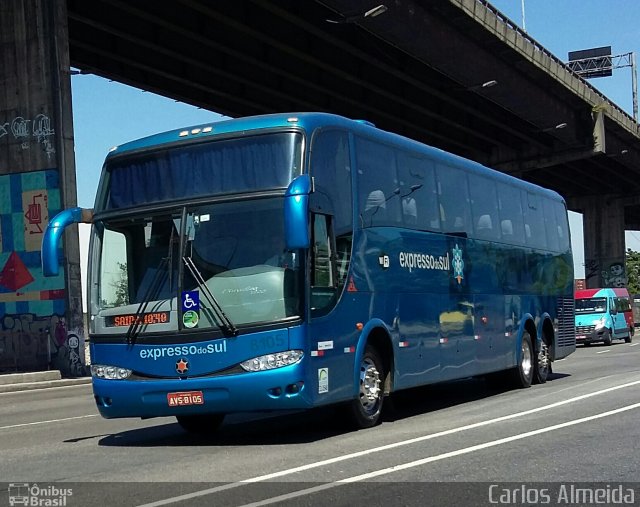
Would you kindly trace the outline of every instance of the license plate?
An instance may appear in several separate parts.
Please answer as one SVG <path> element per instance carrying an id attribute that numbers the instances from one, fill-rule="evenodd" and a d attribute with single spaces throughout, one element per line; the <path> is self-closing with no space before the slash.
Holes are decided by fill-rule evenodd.
<path id="1" fill-rule="evenodd" d="M 586 339 L 586 336 L 584 335 L 576 335 L 576 339 L 578 340 L 582 339 Z"/>
<path id="2" fill-rule="evenodd" d="M 167 399 L 169 407 L 180 406 L 199 405 L 204 404 L 204 399 L 202 391 L 192 391 L 188 392 L 181 392 L 167 393 Z"/>

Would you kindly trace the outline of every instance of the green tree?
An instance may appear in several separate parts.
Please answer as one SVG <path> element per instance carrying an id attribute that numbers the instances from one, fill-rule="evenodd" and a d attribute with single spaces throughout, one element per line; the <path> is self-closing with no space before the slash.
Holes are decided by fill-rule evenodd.
<path id="1" fill-rule="evenodd" d="M 115 291 L 115 297 L 114 306 L 123 306 L 129 304 L 129 295 L 128 284 L 127 267 L 126 263 L 118 262 L 119 275 L 118 280 L 111 284 Z"/>
<path id="2" fill-rule="evenodd" d="M 630 294 L 640 294 L 640 252 L 636 252 L 630 249 L 627 249 L 625 262 L 628 281 L 627 287 Z"/>

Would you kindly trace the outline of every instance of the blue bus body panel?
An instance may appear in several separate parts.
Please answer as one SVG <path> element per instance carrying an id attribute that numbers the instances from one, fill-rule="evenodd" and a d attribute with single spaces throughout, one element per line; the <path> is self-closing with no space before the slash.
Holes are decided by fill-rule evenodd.
<path id="1" fill-rule="evenodd" d="M 134 371 L 135 379 L 121 380 L 109 380 L 93 378 L 93 390 L 101 415 L 107 418 L 126 417 L 147 417 L 209 412 L 231 412 L 257 410 L 275 410 L 309 408 L 314 404 L 312 393 L 307 388 L 309 380 L 305 375 L 306 370 L 302 362 L 286 367 L 267 371 L 250 373 L 237 368 L 225 375 L 224 370 L 235 367 L 241 362 L 261 354 L 292 349 L 305 350 L 305 326 L 297 326 L 291 328 L 202 342 L 188 342 L 164 345 L 138 345 L 91 343 L 92 364 L 117 365 Z M 166 393 L 190 391 L 203 391 L 205 404 L 186 407 L 169 407 Z M 188 374 L 181 377 L 176 373 L 176 363 L 182 359 L 187 360 L 189 367 Z M 288 394 L 285 387 L 297 383 L 302 387 L 298 393 Z"/>

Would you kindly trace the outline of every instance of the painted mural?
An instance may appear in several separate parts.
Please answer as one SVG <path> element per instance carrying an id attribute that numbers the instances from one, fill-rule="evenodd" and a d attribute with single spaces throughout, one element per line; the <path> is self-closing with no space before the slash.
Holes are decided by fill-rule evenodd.
<path id="1" fill-rule="evenodd" d="M 593 287 L 607 287 L 622 288 L 627 287 L 628 281 L 624 259 L 610 258 L 599 261 L 591 259 L 587 260 L 585 264 L 585 276 L 588 286 Z"/>
<path id="2" fill-rule="evenodd" d="M 68 330 L 64 318 L 66 306 L 64 268 L 57 277 L 44 277 L 41 268 L 41 240 L 50 218 L 61 209 L 59 177 L 57 169 L 5 175 L 0 175 L 0 371 L 32 371 L 58 369 L 67 375 L 82 375 L 84 367 L 80 359 L 82 355 L 84 330 Z"/>

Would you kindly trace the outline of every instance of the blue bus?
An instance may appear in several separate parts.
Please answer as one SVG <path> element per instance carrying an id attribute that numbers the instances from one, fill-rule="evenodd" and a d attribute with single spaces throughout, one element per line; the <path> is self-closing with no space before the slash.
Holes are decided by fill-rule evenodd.
<path id="1" fill-rule="evenodd" d="M 553 362 L 575 351 L 572 257 L 566 207 L 560 195 L 440 150 L 379 129 L 370 123 L 319 112 L 248 117 L 163 133 L 114 148 L 106 158 L 93 211 L 77 208 L 63 211 L 51 221 L 43 242 L 43 272 L 57 273 L 61 231 L 73 222 L 92 222 L 88 274 L 89 329 L 93 390 L 99 412 L 106 418 L 174 416 L 187 431 L 213 431 L 228 413 L 303 409 L 338 403 L 349 420 L 362 429 L 379 423 L 385 395 L 410 387 L 475 376 L 487 376 L 506 385 L 525 388 L 547 379 Z"/>

